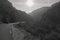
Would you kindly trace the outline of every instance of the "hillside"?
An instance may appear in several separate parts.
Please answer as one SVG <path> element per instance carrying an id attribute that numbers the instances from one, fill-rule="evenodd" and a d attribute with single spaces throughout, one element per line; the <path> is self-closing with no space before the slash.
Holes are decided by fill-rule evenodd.
<path id="1" fill-rule="evenodd" d="M 41 18 L 44 13 L 49 9 L 51 8 L 49 7 L 43 7 L 38 9 L 37 9 L 33 11 L 31 11 L 33 12 L 29 14 L 33 17 L 33 19 L 36 21 L 40 21 Z"/>
<path id="2" fill-rule="evenodd" d="M 0 22 L 3 23 L 13 23 L 18 22 L 27 21 L 28 19 L 27 20 L 28 16 L 27 17 L 28 14 L 23 11 L 19 10 L 14 7 L 13 7 L 12 3 L 11 3 L 7 0 L 0 0 Z"/>

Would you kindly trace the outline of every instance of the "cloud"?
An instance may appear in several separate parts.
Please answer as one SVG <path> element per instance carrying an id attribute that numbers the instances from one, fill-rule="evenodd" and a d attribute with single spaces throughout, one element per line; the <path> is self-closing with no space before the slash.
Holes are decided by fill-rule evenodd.
<path id="1" fill-rule="evenodd" d="M 28 0 L 10 0 L 8 1 L 12 2 L 13 6 L 20 10 L 27 11 L 25 12 L 30 12 L 38 8 L 45 6 L 49 6 L 56 2 L 60 1 L 60 0 L 33 0 L 35 5 L 34 4 L 33 8 L 28 8 L 25 4 L 25 2 Z"/>

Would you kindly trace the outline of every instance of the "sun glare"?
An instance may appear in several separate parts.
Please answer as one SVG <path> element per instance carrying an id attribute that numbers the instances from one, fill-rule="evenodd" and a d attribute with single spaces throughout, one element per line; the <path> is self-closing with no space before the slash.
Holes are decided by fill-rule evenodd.
<path id="1" fill-rule="evenodd" d="M 33 4 L 33 0 L 27 0 L 26 5 L 30 7 L 32 7 L 34 3 Z"/>

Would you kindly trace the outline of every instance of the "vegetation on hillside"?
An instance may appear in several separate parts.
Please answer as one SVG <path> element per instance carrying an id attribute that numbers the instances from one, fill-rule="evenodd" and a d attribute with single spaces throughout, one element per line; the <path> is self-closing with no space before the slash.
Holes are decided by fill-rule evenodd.
<path id="1" fill-rule="evenodd" d="M 20 10 L 17 10 L 15 7 L 13 7 L 12 3 L 9 2 L 8 0 L 0 0 L 0 23 L 16 23 L 16 22 L 21 22 L 19 24 L 16 24 L 14 25 L 14 28 L 18 28 L 15 30 L 16 31 L 16 36 L 18 34 L 21 35 L 20 37 L 24 35 L 21 35 L 23 33 L 23 34 L 28 34 L 28 36 L 25 36 L 25 38 L 27 38 L 26 40 L 57 40 L 60 39 L 60 2 L 58 2 L 49 7 L 43 7 L 32 12 L 33 15 L 26 14 L 26 13 Z M 24 30 L 24 32 L 20 32 Z M 23 40 L 25 40 L 24 38 Z M 17 30 L 18 29 L 18 31 Z M 19 31 L 19 33 L 18 32 Z M 20 34 L 20 33 L 22 33 Z M 26 33 L 25 33 L 26 32 Z"/>

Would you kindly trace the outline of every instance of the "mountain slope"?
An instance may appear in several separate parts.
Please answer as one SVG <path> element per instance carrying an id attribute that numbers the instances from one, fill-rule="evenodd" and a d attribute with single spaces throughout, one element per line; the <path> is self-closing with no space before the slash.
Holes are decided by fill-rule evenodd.
<path id="1" fill-rule="evenodd" d="M 49 7 L 43 7 L 35 10 L 31 13 L 30 14 L 33 18 L 35 21 L 40 21 L 41 18 L 44 13 L 49 9 L 51 8 Z"/>

